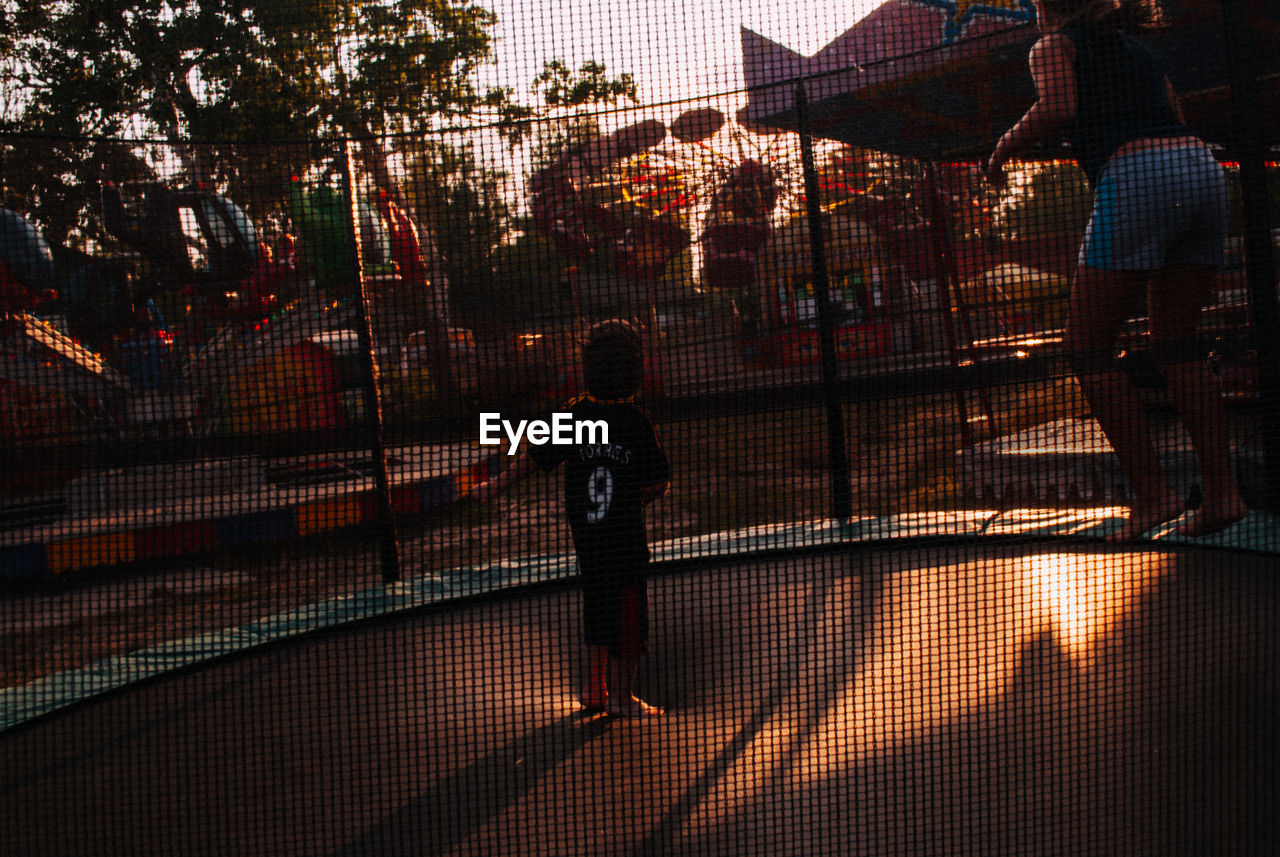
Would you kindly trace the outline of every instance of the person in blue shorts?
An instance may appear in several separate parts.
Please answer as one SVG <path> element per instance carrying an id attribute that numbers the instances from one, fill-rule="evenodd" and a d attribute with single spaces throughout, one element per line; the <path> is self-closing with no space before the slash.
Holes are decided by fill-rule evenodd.
<path id="1" fill-rule="evenodd" d="M 1005 185 L 1004 166 L 1020 150 L 1065 137 L 1094 191 L 1092 215 L 1081 246 L 1065 324 L 1065 346 L 1094 415 L 1108 437 L 1134 492 L 1127 522 L 1109 538 L 1117 542 L 1135 540 L 1154 527 L 1184 515 L 1186 503 L 1169 482 L 1160 465 L 1143 405 L 1113 358 L 1116 341 L 1124 323 L 1145 296 L 1152 351 L 1199 460 L 1204 498 L 1196 513 L 1188 513 L 1177 531 L 1190 537 L 1213 533 L 1242 518 L 1247 511 L 1232 467 L 1226 411 L 1196 332 L 1200 309 L 1214 296 L 1216 270 L 1223 262 L 1228 194 L 1223 170 L 1206 144 L 1187 129 L 1173 88 L 1153 52 L 1135 35 L 1152 17 L 1140 0 L 1037 0 L 1037 12 L 1043 35 L 1030 50 L 1029 63 L 1038 99 L 997 143 L 984 172 L 997 188 Z"/>
<path id="2" fill-rule="evenodd" d="M 537 470 L 550 471 L 564 464 L 564 508 L 574 541 L 582 585 L 583 640 L 588 652 L 581 700 L 585 708 L 624 717 L 661 715 L 663 710 L 636 697 L 633 685 L 641 656 L 647 652 L 648 624 L 646 573 L 650 556 L 643 510 L 669 491 L 670 465 L 649 418 L 633 403 L 644 373 L 642 339 L 634 326 L 623 320 L 610 320 L 591 327 L 581 356 L 587 393 L 565 406 L 574 423 L 608 424 L 607 443 L 600 432 L 584 432 L 572 443 L 526 445 L 509 468 L 474 490 L 472 497 L 485 503 Z"/>

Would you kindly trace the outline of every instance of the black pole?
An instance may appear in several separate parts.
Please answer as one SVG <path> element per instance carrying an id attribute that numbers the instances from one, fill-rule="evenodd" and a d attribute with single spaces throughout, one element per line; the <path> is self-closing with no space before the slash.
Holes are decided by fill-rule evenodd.
<path id="1" fill-rule="evenodd" d="M 360 223 L 360 211 L 357 198 L 352 143 L 348 141 L 342 148 L 341 157 L 343 189 L 349 203 L 349 223 L 355 252 L 353 264 L 359 313 L 357 331 L 362 367 L 364 414 L 364 426 L 367 434 L 366 441 L 374 462 L 375 514 L 374 524 L 378 539 L 383 581 L 390 584 L 400 579 L 400 556 L 387 468 L 380 392 L 378 362 L 375 355 L 372 325 L 367 296 L 363 262 L 363 250 Z"/>
<path id="2" fill-rule="evenodd" d="M 961 355 L 973 341 L 972 330 L 965 305 L 958 299 L 959 289 L 953 246 L 949 240 L 951 226 L 941 195 L 935 164 L 931 162 L 926 165 L 924 187 L 924 202 L 929 229 L 930 246 L 939 299 L 945 314 L 944 334 L 946 342 L 949 364 L 955 379 L 952 386 L 952 394 L 960 421 L 961 441 L 966 448 L 974 445 L 973 423 L 964 382 L 960 374 L 962 360 L 968 360 L 967 355 Z M 991 408 L 986 406 L 984 416 L 990 416 Z M 993 427 L 990 435 L 995 435 Z"/>
<path id="3" fill-rule="evenodd" d="M 814 163 L 812 139 L 809 129 L 807 97 L 803 83 L 798 83 L 795 94 L 796 118 L 801 147 L 810 240 L 811 264 L 818 319 L 822 378 L 827 416 L 832 494 L 832 516 L 839 521 L 852 518 L 852 502 L 849 464 L 843 420 L 836 346 L 831 304 L 829 298 L 829 280 L 826 262 L 823 217 L 820 204 L 818 179 Z"/>
<path id="4" fill-rule="evenodd" d="M 1271 235 L 1271 215 L 1267 191 L 1266 163 L 1267 145 L 1257 95 L 1254 32 L 1249 23 L 1248 0 L 1222 0 L 1226 55 L 1231 91 L 1232 121 L 1231 151 L 1240 164 L 1246 280 L 1254 344 L 1257 351 L 1261 405 L 1267 508 L 1280 507 L 1280 309 L 1277 305 L 1276 264 Z"/>

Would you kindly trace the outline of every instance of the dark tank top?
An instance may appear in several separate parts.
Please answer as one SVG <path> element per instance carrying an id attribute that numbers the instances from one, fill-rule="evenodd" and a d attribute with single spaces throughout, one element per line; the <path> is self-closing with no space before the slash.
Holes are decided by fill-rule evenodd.
<path id="1" fill-rule="evenodd" d="M 1080 165 L 1092 185 L 1096 185 L 1100 173 L 1108 158 L 1125 143 L 1141 138 L 1184 135 L 1189 131 L 1178 119 L 1166 97 L 1164 73 L 1157 57 L 1146 45 L 1127 34 L 1077 25 L 1063 30 L 1075 46 L 1075 71 L 1077 86 L 1077 113 L 1067 131 L 1067 138 Z"/>

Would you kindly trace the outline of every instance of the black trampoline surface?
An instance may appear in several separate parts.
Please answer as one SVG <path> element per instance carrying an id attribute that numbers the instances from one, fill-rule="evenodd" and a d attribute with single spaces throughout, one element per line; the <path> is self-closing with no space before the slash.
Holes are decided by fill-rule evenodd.
<path id="1" fill-rule="evenodd" d="M 579 671 L 577 592 L 570 586 L 545 587 L 428 609 L 319 634 L 168 676 L 51 716 L 0 736 L 0 851 L 16 855 L 464 855 L 899 855 L 1196 855 L 1273 853 L 1280 681 L 1280 580 L 1275 556 L 1195 549 L 1114 551 L 1093 543 L 1053 540 L 1031 545 L 989 543 L 846 549 L 728 563 L 658 575 L 651 582 L 652 642 L 638 682 L 642 696 L 669 709 L 663 718 L 626 720 L 584 715 L 574 700 Z"/>

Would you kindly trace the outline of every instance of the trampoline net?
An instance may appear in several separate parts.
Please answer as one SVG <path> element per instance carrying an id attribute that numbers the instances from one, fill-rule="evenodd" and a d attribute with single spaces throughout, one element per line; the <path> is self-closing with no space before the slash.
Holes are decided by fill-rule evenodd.
<path id="1" fill-rule="evenodd" d="M 796 3 L 343 3 L 0 4 L 0 780 L 3 837 L 20 853 L 571 854 L 909 854 L 1274 853 L 1276 466 L 1280 458 L 1276 265 L 1278 4 L 1192 0 L 1140 11 L 1134 4 Z"/>

